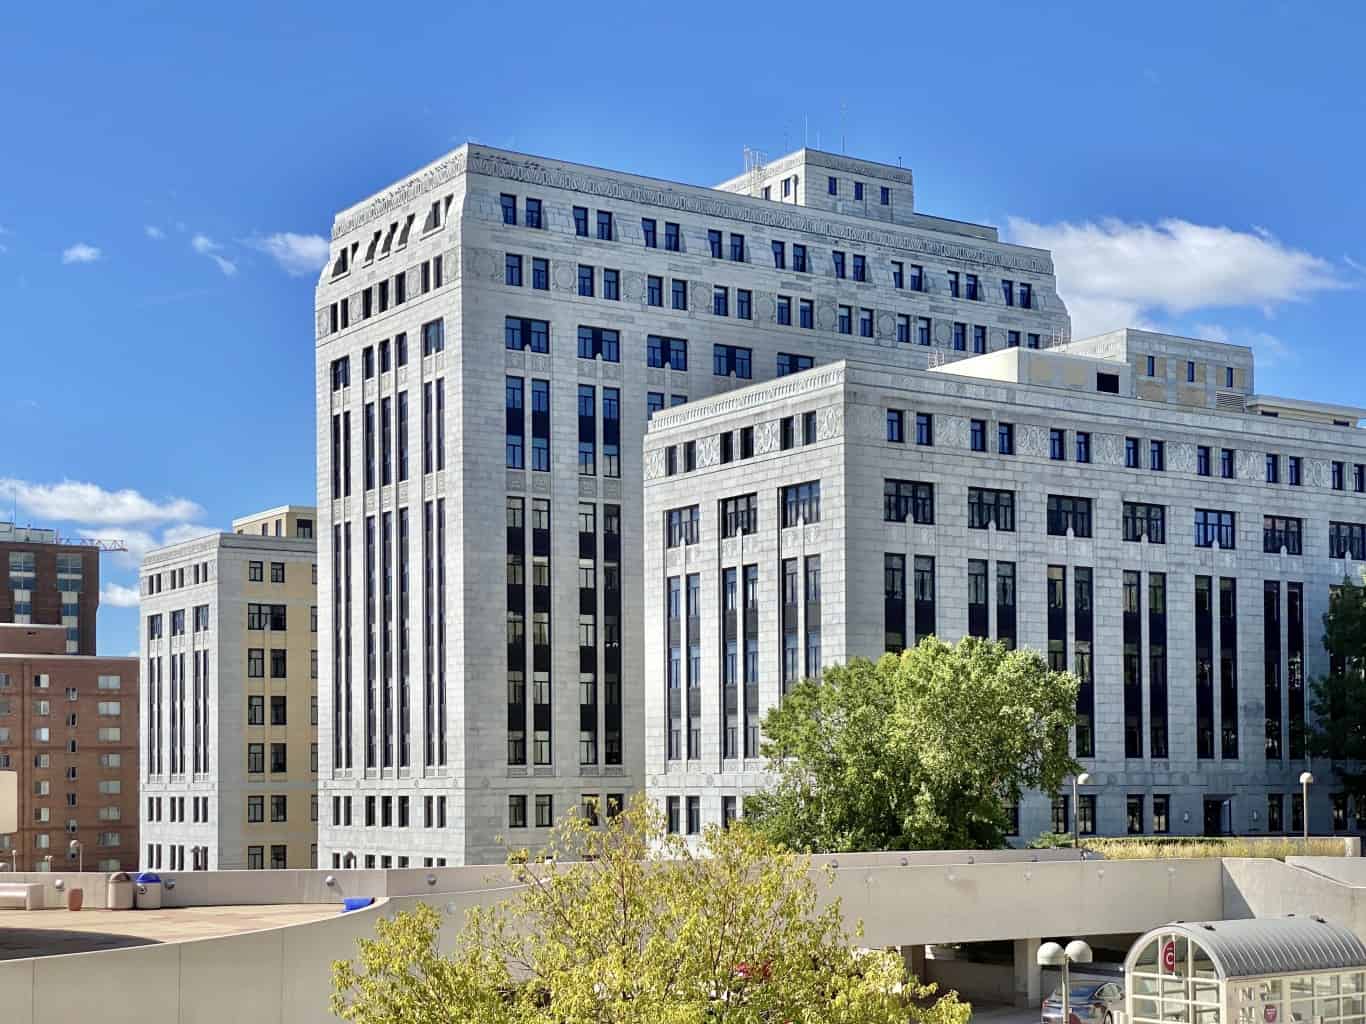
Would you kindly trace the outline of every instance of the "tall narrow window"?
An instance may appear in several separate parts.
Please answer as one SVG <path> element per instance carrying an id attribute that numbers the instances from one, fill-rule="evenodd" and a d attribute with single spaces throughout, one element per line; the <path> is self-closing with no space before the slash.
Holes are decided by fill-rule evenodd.
<path id="1" fill-rule="evenodd" d="M 884 649 L 891 653 L 899 653 L 906 648 L 906 559 L 904 554 L 884 554 Z"/>
<path id="2" fill-rule="evenodd" d="M 1152 759 L 1166 759 L 1168 755 L 1168 730 L 1166 597 L 1167 593 L 1166 573 L 1149 573 L 1148 590 L 1149 754 Z"/>
<path id="3" fill-rule="evenodd" d="M 1213 605 L 1214 597 L 1212 577 L 1198 574 L 1195 578 L 1195 644 L 1196 736 L 1197 758 L 1212 759 L 1215 755 L 1213 633 Z"/>
<path id="4" fill-rule="evenodd" d="M 596 475 L 596 436 L 597 432 L 596 413 L 596 387 L 580 384 L 578 388 L 578 471 L 580 475 Z"/>
<path id="5" fill-rule="evenodd" d="M 506 429 L 506 467 L 513 469 L 525 469 L 524 456 L 525 422 L 524 411 L 524 379 L 519 377 L 506 377 L 505 383 Z"/>
<path id="6" fill-rule="evenodd" d="M 380 480 L 381 486 L 389 486 L 392 482 L 392 400 L 388 397 L 381 399 L 380 408 Z"/>
<path id="7" fill-rule="evenodd" d="M 1124 571 L 1122 579 L 1122 650 L 1125 758 L 1135 759 L 1143 757 L 1143 722 L 1142 649 L 1142 596 L 1141 573 L 1137 571 Z"/>
<path id="8" fill-rule="evenodd" d="M 1282 697 L 1281 667 L 1282 645 L 1282 626 L 1280 608 L 1280 582 L 1275 580 L 1265 580 L 1263 590 L 1263 642 L 1265 730 L 1265 756 L 1268 761 L 1279 761 L 1283 754 L 1281 701 Z"/>
<path id="9" fill-rule="evenodd" d="M 1093 653 L 1093 573 L 1091 568 L 1077 566 L 1073 571 L 1074 607 L 1074 671 L 1080 682 L 1078 694 L 1076 742 L 1076 757 L 1095 757 L 1095 697 Z"/>
<path id="10" fill-rule="evenodd" d="M 930 556 L 917 555 L 914 559 L 914 626 L 916 643 L 936 633 L 936 604 L 935 559 Z"/>
<path id="11" fill-rule="evenodd" d="M 404 481 L 408 479 L 408 391 L 399 392 L 397 407 L 397 443 L 398 481 Z"/>
<path id="12" fill-rule="evenodd" d="M 998 561 L 996 565 L 996 638 L 1009 649 L 1014 649 L 1016 645 L 1016 566 L 1014 562 Z"/>
<path id="13" fill-rule="evenodd" d="M 1221 577 L 1219 581 L 1220 703 L 1221 733 L 1221 757 L 1226 760 L 1237 760 L 1239 748 L 1239 731 L 1238 714 L 1239 708 L 1237 630 L 1237 582 L 1235 578 Z"/>
<path id="14" fill-rule="evenodd" d="M 1305 757 L 1306 741 L 1306 710 L 1304 664 L 1304 585 L 1300 582 L 1287 582 L 1286 587 L 1286 627 L 1288 722 L 1288 755 L 1293 761 Z"/>
<path id="15" fill-rule="evenodd" d="M 968 559 L 967 590 L 968 602 L 967 635 L 974 637 L 989 638 L 988 573 L 988 562 L 983 559 Z"/>
<path id="16" fill-rule="evenodd" d="M 540 380 L 533 380 L 531 389 L 532 451 L 531 470 L 541 472 L 550 472 L 550 385 L 548 381 Z"/>

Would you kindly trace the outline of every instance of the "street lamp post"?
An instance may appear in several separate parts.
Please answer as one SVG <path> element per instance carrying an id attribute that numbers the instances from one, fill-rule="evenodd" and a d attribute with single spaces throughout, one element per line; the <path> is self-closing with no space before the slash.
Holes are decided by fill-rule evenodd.
<path id="1" fill-rule="evenodd" d="M 1070 1004 L 1070 975 L 1069 968 L 1072 963 L 1091 963 L 1093 958 L 1092 950 L 1084 940 L 1074 939 L 1068 943 L 1065 948 L 1055 942 L 1048 942 L 1041 945 L 1037 951 L 1036 960 L 1041 967 L 1060 966 L 1062 980 L 1061 989 L 1062 997 L 1061 1024 L 1070 1024 L 1071 1019 Z"/>
<path id="2" fill-rule="evenodd" d="M 83 873 L 83 845 L 79 839 L 72 839 L 69 844 L 69 849 L 78 852 L 78 871 Z"/>
<path id="3" fill-rule="evenodd" d="M 1311 772 L 1306 770 L 1298 777 L 1302 787 L 1302 815 L 1303 837 L 1307 841 L 1309 837 L 1309 787 L 1315 780 Z"/>
<path id="4" fill-rule="evenodd" d="M 1084 771 L 1072 777 L 1072 828 L 1073 848 L 1078 848 L 1079 810 L 1078 786 L 1090 784 L 1091 778 L 1089 773 Z"/>

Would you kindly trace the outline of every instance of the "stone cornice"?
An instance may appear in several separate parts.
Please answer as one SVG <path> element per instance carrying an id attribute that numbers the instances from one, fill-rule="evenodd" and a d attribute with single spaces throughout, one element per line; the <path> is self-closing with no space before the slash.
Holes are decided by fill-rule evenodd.
<path id="1" fill-rule="evenodd" d="M 655 433 L 686 425 L 697 420 L 715 418 L 776 401 L 791 398 L 843 384 L 846 376 L 844 362 L 839 362 L 820 369 L 748 388 L 726 397 L 713 397 L 694 403 L 686 403 L 670 410 L 656 412 L 651 421 L 651 428 L 646 438 L 647 443 Z"/>
<path id="2" fill-rule="evenodd" d="M 454 178 L 468 172 L 531 185 L 565 190 L 757 225 L 778 230 L 809 233 L 861 244 L 878 245 L 915 254 L 1047 275 L 1053 274 L 1050 258 L 1028 251 L 1003 252 L 984 246 L 959 243 L 909 231 L 856 223 L 821 215 L 806 208 L 768 202 L 692 186 L 652 185 L 590 173 L 581 167 L 548 165 L 532 159 L 514 159 L 504 154 L 463 148 L 334 221 L 333 233 L 335 239 Z"/>
<path id="3" fill-rule="evenodd" d="M 404 181 L 338 216 L 334 221 L 332 236 L 334 240 L 367 222 L 382 216 L 394 208 L 403 206 L 414 199 L 465 173 L 468 149 L 466 145 Z"/>
<path id="4" fill-rule="evenodd" d="M 905 395 L 900 404 L 911 407 L 914 395 L 995 410 L 1001 418 L 1045 424 L 1063 409 L 1069 428 L 1077 415 L 1089 419 L 1093 431 L 1129 435 L 1138 429 L 1163 431 L 1158 436 L 1175 443 L 1223 437 L 1232 440 L 1235 451 L 1256 453 L 1255 470 L 1261 472 L 1260 452 L 1277 449 L 1284 453 L 1311 452 L 1325 457 L 1361 461 L 1366 453 L 1366 432 L 1305 422 L 1237 414 L 1123 398 L 1112 398 L 1038 385 L 956 376 L 947 372 L 876 366 L 865 361 L 840 361 L 725 396 L 705 398 L 654 415 L 644 441 L 647 450 L 678 442 L 662 435 L 674 429 L 726 417 L 735 413 L 842 384 L 850 403 L 883 405 L 889 393 Z"/>

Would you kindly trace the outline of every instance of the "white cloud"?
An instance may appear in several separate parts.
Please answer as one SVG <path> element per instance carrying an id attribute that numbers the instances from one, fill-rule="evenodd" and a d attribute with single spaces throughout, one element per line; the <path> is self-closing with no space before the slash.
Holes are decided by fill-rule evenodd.
<path id="1" fill-rule="evenodd" d="M 237 265 L 231 260 L 218 254 L 223 247 L 204 234 L 200 233 L 193 236 L 191 244 L 194 251 L 211 259 L 225 276 L 234 276 L 237 272 Z"/>
<path id="2" fill-rule="evenodd" d="M 161 240 L 166 237 L 163 229 L 154 225 L 146 225 L 144 230 L 147 237 L 154 240 Z"/>
<path id="3" fill-rule="evenodd" d="M 302 276 L 316 273 L 327 262 L 329 255 L 329 242 L 321 236 L 312 234 L 300 235 L 289 231 L 251 239 L 249 244 L 273 257 L 282 269 L 292 276 Z"/>
<path id="4" fill-rule="evenodd" d="M 100 259 L 102 255 L 101 249 L 83 242 L 79 242 L 64 250 L 62 254 L 62 264 L 81 264 L 94 262 Z"/>
<path id="5" fill-rule="evenodd" d="M 139 602 L 139 592 L 137 588 L 125 586 L 112 582 L 107 582 L 101 590 L 100 599 L 101 604 L 114 607 L 136 607 Z"/>
<path id="6" fill-rule="evenodd" d="M 161 501 L 151 499 L 132 489 L 111 491 L 89 482 L 67 480 L 54 484 L 41 484 L 23 480 L 0 478 L 0 496 L 11 497 L 21 507 L 39 519 L 76 522 L 94 525 L 115 525 L 189 520 L 202 512 L 200 505 L 187 499 L 171 497 Z"/>
<path id="7" fill-rule="evenodd" d="M 1060 294 L 1072 314 L 1072 336 L 1078 338 L 1128 326 L 1151 326 L 1154 314 L 1182 314 L 1201 309 L 1252 307 L 1269 316 L 1282 304 L 1306 300 L 1319 292 L 1349 287 L 1334 264 L 1315 255 L 1285 245 L 1263 228 L 1244 231 L 1169 218 L 1150 225 L 1113 219 L 1045 225 L 1011 217 L 1008 228 L 1011 241 L 1052 250 Z"/>

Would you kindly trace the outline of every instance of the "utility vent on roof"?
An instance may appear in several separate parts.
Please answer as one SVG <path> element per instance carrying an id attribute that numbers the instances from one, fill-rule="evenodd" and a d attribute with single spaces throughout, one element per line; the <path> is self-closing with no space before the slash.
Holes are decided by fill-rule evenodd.
<path id="1" fill-rule="evenodd" d="M 1215 408 L 1220 411 L 1241 413 L 1245 411 L 1245 396 L 1239 393 L 1218 391 L 1215 397 Z"/>

